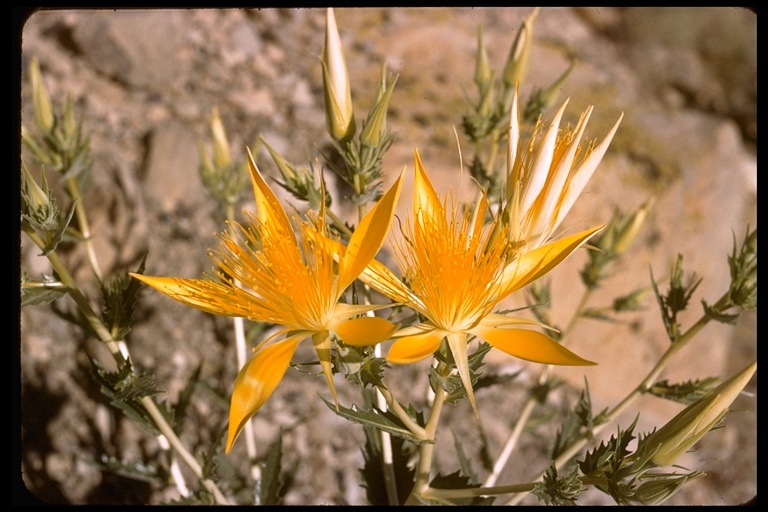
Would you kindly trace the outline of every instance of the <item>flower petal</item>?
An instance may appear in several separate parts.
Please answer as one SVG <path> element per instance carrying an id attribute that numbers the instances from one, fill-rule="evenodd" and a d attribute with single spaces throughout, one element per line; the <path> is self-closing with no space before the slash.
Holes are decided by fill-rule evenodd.
<path id="1" fill-rule="evenodd" d="M 517 317 L 512 317 L 496 313 L 492 313 L 485 316 L 480 322 L 482 324 L 487 327 L 505 328 L 522 325 L 538 326 L 539 327 L 551 330 L 556 330 L 556 329 L 540 322 L 532 319 Z"/>
<path id="2" fill-rule="evenodd" d="M 604 226 L 599 226 L 558 240 L 524 253 L 507 266 L 504 270 L 502 280 L 504 284 L 499 299 L 505 297 L 511 293 L 534 281 L 551 270 Z"/>
<path id="3" fill-rule="evenodd" d="M 245 423 L 253 416 L 269 397 L 273 393 L 288 367 L 299 342 L 307 336 L 306 331 L 266 347 L 254 355 L 243 367 L 236 378 L 231 399 L 229 419 L 229 428 L 226 450 L 228 454 Z"/>
<path id="4" fill-rule="evenodd" d="M 339 405 L 334 383 L 333 378 L 331 355 L 331 345 L 329 333 L 328 331 L 321 331 L 313 334 L 312 338 L 318 357 L 321 367 L 333 397 L 337 410 Z"/>
<path id="5" fill-rule="evenodd" d="M 389 230 L 402 183 L 402 173 L 396 181 L 377 203 L 360 222 L 352 235 L 343 255 L 343 263 L 340 269 L 338 290 L 343 290 L 358 277 L 373 259 L 381 247 Z"/>
<path id="6" fill-rule="evenodd" d="M 433 329 L 420 334 L 398 338 L 391 347 L 387 356 L 387 360 L 392 363 L 399 364 L 407 364 L 419 361 L 434 353 L 439 347 L 442 338 L 446 336 L 447 332 L 437 329 Z"/>
<path id="7" fill-rule="evenodd" d="M 561 344 L 543 334 L 536 331 L 524 329 L 499 329 L 480 325 L 469 331 L 485 340 L 496 348 L 506 353 L 521 359 L 538 363 L 570 366 L 593 365 L 597 363 L 584 359 L 567 349 Z"/>
<path id="8" fill-rule="evenodd" d="M 255 200 L 257 208 L 257 215 L 262 224 L 266 225 L 275 224 L 277 232 L 285 230 L 284 232 L 293 232 L 289 219 L 277 197 L 267 184 L 257 167 L 249 148 L 246 148 L 248 152 L 248 162 L 251 174 Z"/>
<path id="9" fill-rule="evenodd" d="M 419 156 L 418 151 L 415 151 L 414 195 L 414 210 L 413 214 L 416 219 L 420 219 L 421 215 L 427 215 L 431 218 L 443 219 L 441 214 L 443 207 L 426 173 Z"/>
<path id="10" fill-rule="evenodd" d="M 447 335 L 448 343 L 460 377 L 476 417 L 479 416 L 474 397 L 471 380 L 467 351 L 467 334 L 464 332 L 452 332 Z"/>
<path id="11" fill-rule="evenodd" d="M 263 308 L 258 302 L 258 298 L 239 288 L 225 284 L 199 279 L 189 279 L 170 277 L 148 276 L 134 273 L 130 273 L 131 276 L 174 299 L 187 305 L 213 314 L 251 318 L 259 318 L 264 315 L 259 314 Z"/>
<path id="12" fill-rule="evenodd" d="M 374 317 L 365 316 L 352 319 L 335 321 L 330 324 L 330 330 L 338 335 L 343 341 L 346 344 L 354 346 L 367 346 L 379 343 L 390 338 L 396 329 L 396 325 L 380 317 Z"/>

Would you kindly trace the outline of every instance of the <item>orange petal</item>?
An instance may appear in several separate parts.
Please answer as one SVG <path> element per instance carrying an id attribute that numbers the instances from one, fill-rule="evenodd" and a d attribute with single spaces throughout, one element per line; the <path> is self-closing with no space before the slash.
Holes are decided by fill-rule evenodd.
<path id="1" fill-rule="evenodd" d="M 426 173 L 419 156 L 418 151 L 415 151 L 414 195 L 414 210 L 413 214 L 416 219 L 419 219 L 422 213 L 429 216 L 431 218 L 440 217 L 439 213 L 442 212 L 442 205 Z"/>
<path id="2" fill-rule="evenodd" d="M 499 299 L 504 297 L 541 277 L 561 262 L 576 249 L 605 226 L 598 226 L 553 242 L 524 253 L 505 268 L 503 277 L 504 287 Z"/>
<path id="3" fill-rule="evenodd" d="M 561 344 L 543 334 L 536 331 L 524 329 L 499 329 L 480 325 L 469 331 L 485 340 L 496 348 L 506 353 L 521 359 L 538 363 L 570 366 L 593 365 L 597 363 L 584 359 L 567 349 Z"/>
<path id="4" fill-rule="evenodd" d="M 396 329 L 396 325 L 380 317 L 373 317 L 366 316 L 352 319 L 335 321 L 331 323 L 330 330 L 336 333 L 346 344 L 354 346 L 367 346 L 379 343 L 390 338 Z"/>
<path id="5" fill-rule="evenodd" d="M 187 305 L 209 313 L 230 316 L 238 316 L 250 318 L 259 318 L 257 313 L 261 306 L 257 303 L 258 298 L 238 288 L 216 282 L 199 279 L 189 279 L 170 277 L 149 276 L 131 273 L 131 276 L 174 299 Z"/>
<path id="6" fill-rule="evenodd" d="M 400 364 L 407 364 L 419 361 L 427 357 L 435 352 L 439 348 L 440 342 L 447 333 L 441 330 L 433 329 L 424 333 L 397 339 L 391 347 L 386 359 L 391 363 Z"/>
<path id="7" fill-rule="evenodd" d="M 339 406 L 333 378 L 331 355 L 331 345 L 329 333 L 328 331 L 320 331 L 313 334 L 312 338 L 318 357 L 321 367 L 328 384 L 338 411 Z"/>
<path id="8" fill-rule="evenodd" d="M 381 247 L 389 230 L 401 188 L 402 174 L 377 203 L 360 222 L 351 237 L 343 256 L 343 264 L 340 269 L 339 282 L 339 290 L 343 290 L 358 277 L 373 259 Z"/>
<path id="9" fill-rule="evenodd" d="M 305 332 L 290 337 L 266 347 L 254 355 L 243 367 L 236 378 L 231 399 L 228 437 L 226 447 L 226 453 L 230 451 L 241 430 L 249 419 L 253 416 L 269 397 L 273 393 L 288 367 L 299 342 L 307 336 Z"/>
<path id="10" fill-rule="evenodd" d="M 245 148 L 248 150 L 248 160 L 254 192 L 254 196 L 257 208 L 257 215 L 262 224 L 267 225 L 271 223 L 276 223 L 279 227 L 276 229 L 283 230 L 292 231 L 289 219 L 277 197 L 267 184 L 257 167 L 249 148 Z"/>
<path id="11" fill-rule="evenodd" d="M 474 397 L 471 380 L 467 351 L 467 334 L 463 332 L 453 333 L 447 334 L 448 343 L 457 369 L 463 385 L 466 391 L 476 417 L 479 416 Z"/>

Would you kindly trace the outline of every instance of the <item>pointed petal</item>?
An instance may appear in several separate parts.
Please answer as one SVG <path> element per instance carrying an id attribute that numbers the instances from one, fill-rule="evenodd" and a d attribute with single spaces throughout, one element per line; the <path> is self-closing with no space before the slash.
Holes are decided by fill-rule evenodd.
<path id="1" fill-rule="evenodd" d="M 386 266 L 376 260 L 372 260 L 359 277 L 362 282 L 389 298 L 396 303 L 411 305 L 418 302 L 418 299 L 414 296 L 409 288 Z"/>
<path id="2" fill-rule="evenodd" d="M 306 337 L 306 333 L 302 333 L 273 344 L 256 353 L 244 366 L 240 371 L 235 381 L 230 406 L 228 437 L 226 447 L 226 453 L 230 451 L 240 432 L 246 423 L 259 409 L 274 391 L 282 378 L 287 368 L 299 342 Z"/>
<path id="3" fill-rule="evenodd" d="M 558 212 L 558 217 L 555 223 L 555 227 L 560 224 L 565 215 L 567 214 L 593 174 L 607 150 L 623 118 L 623 112 L 608 133 L 598 146 L 593 150 L 581 164 L 569 181 L 567 189 L 562 199 L 562 203 Z"/>
<path id="4" fill-rule="evenodd" d="M 439 348 L 440 342 L 447 333 L 443 330 L 433 329 L 420 334 L 405 337 L 397 339 L 391 347 L 387 356 L 387 360 L 392 363 L 399 364 L 407 364 L 419 361 L 431 355 Z"/>
<path id="5" fill-rule="evenodd" d="M 597 364 L 580 357 L 567 349 L 561 344 L 543 334 L 536 331 L 524 329 L 500 329 L 484 326 L 480 324 L 469 332 L 482 338 L 496 348 L 510 355 L 529 361 L 546 364 L 576 366 Z"/>
<path id="6" fill-rule="evenodd" d="M 367 313 L 371 311 L 392 307 L 395 304 L 353 304 L 337 303 L 334 310 L 334 318 L 341 320 L 348 319 L 352 317 Z"/>
<path id="7" fill-rule="evenodd" d="M 187 305 L 209 313 L 230 316 L 235 316 L 258 319 L 263 308 L 258 303 L 258 298 L 239 288 L 207 280 L 151 276 L 130 273 L 131 276 L 174 299 Z"/>
<path id="8" fill-rule="evenodd" d="M 516 85 L 513 95 L 510 114 L 507 162 L 507 197 L 510 197 L 513 190 L 513 183 L 518 180 L 514 175 L 515 163 L 518 157 L 519 146 L 521 137 L 519 104 L 518 99 L 518 86 Z"/>
<path id="9" fill-rule="evenodd" d="M 598 226 L 553 242 L 524 253 L 505 268 L 502 279 L 504 284 L 503 291 L 498 298 L 502 298 L 513 292 L 534 281 L 551 270 L 604 226 Z"/>
<path id="10" fill-rule="evenodd" d="M 328 384 L 338 411 L 338 400 L 333 379 L 331 356 L 331 344 L 328 330 L 312 334 L 313 342 L 326 380 Z"/>
<path id="11" fill-rule="evenodd" d="M 422 214 L 434 218 L 440 218 L 439 212 L 442 212 L 442 205 L 426 173 L 419 156 L 418 151 L 415 151 L 414 190 L 414 210 L 413 214 L 416 219 L 420 218 Z"/>
<path id="12" fill-rule="evenodd" d="M 335 321 L 330 324 L 330 330 L 338 335 L 346 344 L 354 346 L 367 346 L 376 344 L 389 339 L 396 329 L 396 325 L 380 317 L 373 317 L 365 316 L 352 319 Z"/>
<path id="13" fill-rule="evenodd" d="M 463 332 L 454 332 L 447 335 L 448 343 L 454 359 L 461 380 L 476 416 L 479 416 L 475 402 L 471 380 L 467 351 L 467 335 Z"/>
<path id="14" fill-rule="evenodd" d="M 536 326 L 552 330 L 556 330 L 555 329 L 540 322 L 532 319 L 517 317 L 511 317 L 500 314 L 492 313 L 485 316 L 480 323 L 488 327 L 504 328 L 522 325 Z"/>
<path id="15" fill-rule="evenodd" d="M 274 224 L 280 230 L 287 230 L 287 232 L 293 232 L 289 220 L 277 197 L 267 184 L 256 165 L 250 150 L 248 148 L 248 163 L 250 169 L 258 218 L 262 224 L 267 225 Z"/>
<path id="16" fill-rule="evenodd" d="M 339 290 L 343 290 L 352 283 L 373 259 L 381 247 L 389 230 L 399 195 L 402 183 L 402 173 L 396 181 L 377 203 L 360 222 L 352 235 L 344 253 L 339 278 Z"/>
<path id="17" fill-rule="evenodd" d="M 540 146 L 537 151 L 535 160 L 528 176 L 523 178 L 527 182 L 521 207 L 521 213 L 525 214 L 538 197 L 548 178 L 554 154 L 561 119 L 569 100 L 566 100 L 558 111 L 551 123 L 549 128 Z"/>

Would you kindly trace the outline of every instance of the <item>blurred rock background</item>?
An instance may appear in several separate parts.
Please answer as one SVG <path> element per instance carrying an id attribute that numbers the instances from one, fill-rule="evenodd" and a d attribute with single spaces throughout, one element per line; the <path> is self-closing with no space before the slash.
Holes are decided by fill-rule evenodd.
<path id="1" fill-rule="evenodd" d="M 288 160 L 304 165 L 327 144 L 319 56 L 322 50 L 325 16 L 323 9 L 209 10 L 40 10 L 31 15 L 21 29 L 22 119 L 29 125 L 32 114 L 26 75 L 29 58 L 38 56 L 50 95 L 59 103 L 70 93 L 91 137 L 94 185 L 86 199 L 104 272 L 135 268 L 148 249 L 147 273 L 195 277 L 210 266 L 206 253 L 223 225 L 198 177 L 199 141 L 207 140 L 212 107 L 219 109 L 237 159 L 261 135 Z M 571 98 L 565 120 L 573 123 L 588 105 L 596 105 L 586 136 L 600 139 L 622 111 L 625 117 L 606 157 L 565 223 L 568 231 L 606 222 L 616 206 L 628 212 L 655 196 L 655 206 L 633 249 L 595 300 L 599 304 L 649 283 L 650 272 L 663 284 L 677 253 L 684 255 L 684 269 L 703 278 L 682 325 L 699 318 L 701 298 L 713 303 L 729 286 L 727 256 L 756 220 L 756 14 L 743 8 L 543 8 L 536 19 L 531 64 L 521 95 L 549 85 L 575 58 L 577 62 L 556 103 Z M 415 148 L 440 192 L 456 186 L 460 177 L 459 150 L 469 159 L 469 143 L 454 136 L 474 94 L 473 76 L 478 26 L 482 26 L 492 64 L 500 70 L 522 21 L 531 11 L 526 8 L 354 8 L 335 11 L 349 66 L 358 121 L 369 108 L 383 63 L 399 77 L 391 102 L 389 124 L 398 136 L 385 161 L 387 183 L 412 162 Z M 94 463 L 103 453 L 132 460 L 151 460 L 158 449 L 155 440 L 126 421 L 100 397 L 81 347 L 98 352 L 102 348 L 40 305 L 21 313 L 22 463 L 25 484 L 35 496 L 52 503 L 95 504 L 161 503 L 178 497 L 153 485 L 102 471 Z M 290 371 L 276 394 L 253 420 L 260 448 L 268 446 L 281 428 L 286 430 L 285 455 L 300 465 L 287 504 L 364 504 L 356 473 L 362 463 L 360 430 L 335 416 L 316 397 L 326 392 L 322 381 Z M 207 384 L 226 395 L 236 374 L 231 322 L 187 308 L 147 290 L 129 344 L 137 365 L 153 372 L 172 400 L 199 364 Z M 596 412 L 617 402 L 646 374 L 668 342 L 652 295 L 643 314 L 628 316 L 625 325 L 583 320 L 571 337 L 574 351 L 601 364 L 593 368 L 558 370 L 556 374 L 579 387 L 587 377 Z M 683 463 L 708 475 L 682 489 L 668 504 L 739 504 L 756 495 L 756 398 L 744 396 L 735 403 L 726 428 L 709 435 Z M 756 357 L 756 313 L 744 314 L 736 327 L 711 324 L 662 376 L 675 381 L 731 374 Z M 203 398 L 188 419 L 184 439 L 197 450 L 210 444 L 224 424 L 226 407 Z M 585 261 L 579 252 L 551 274 L 554 318 L 564 322 L 581 293 L 574 274 Z M 479 409 L 498 410 L 484 425 L 492 449 L 499 449 L 519 404 L 502 394 L 478 393 Z M 626 427 L 640 410 L 639 431 L 667 421 L 681 406 L 648 398 L 621 419 Z M 449 409 L 457 430 L 476 438 L 478 427 L 466 403 Z M 50 269 L 22 237 L 21 266 L 33 276 Z M 83 280 L 97 288 L 79 248 L 65 254 Z M 497 354 L 490 363 L 498 370 L 537 369 Z M 532 461 L 510 469 L 500 482 L 524 482 Z M 416 389 L 423 389 L 423 379 L 418 367 L 395 369 Z M 340 386 L 340 400 L 347 405 L 360 400 L 354 389 Z M 256 158 L 266 175 L 278 176 L 264 150 Z M 531 458 L 547 444 L 531 434 Z M 245 452 L 241 445 L 230 456 L 236 467 Z M 457 468 L 449 453 L 443 462 L 448 471 Z M 446 452 L 453 452 L 446 428 Z"/>

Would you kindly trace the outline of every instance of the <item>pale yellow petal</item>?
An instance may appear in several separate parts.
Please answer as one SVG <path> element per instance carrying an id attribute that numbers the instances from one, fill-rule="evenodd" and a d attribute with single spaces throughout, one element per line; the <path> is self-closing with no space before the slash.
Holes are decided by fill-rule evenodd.
<path id="1" fill-rule="evenodd" d="M 521 359 L 538 363 L 571 366 L 594 365 L 595 363 L 582 358 L 569 350 L 559 343 L 545 335 L 536 331 L 525 329 L 501 329 L 485 326 L 480 324 L 469 332 L 485 340 L 494 347 L 506 353 Z"/>
<path id="2" fill-rule="evenodd" d="M 396 181 L 377 203 L 360 222 L 352 235 L 343 255 L 343 263 L 340 270 L 339 281 L 339 290 L 343 290 L 358 277 L 373 259 L 381 247 L 389 230 L 399 195 L 402 183 L 402 173 Z"/>
<path id="3" fill-rule="evenodd" d="M 517 258 L 504 269 L 502 280 L 503 284 L 502 292 L 499 296 L 499 300 L 504 297 L 541 277 L 561 262 L 576 249 L 605 226 L 599 226 L 558 240 L 524 253 Z"/>
<path id="4" fill-rule="evenodd" d="M 448 334 L 444 331 L 435 329 L 420 334 L 398 338 L 391 347 L 387 356 L 387 360 L 392 363 L 399 364 L 407 364 L 419 361 L 433 354 L 438 349 L 442 338 Z"/>
<path id="5" fill-rule="evenodd" d="M 487 327 L 508 328 L 522 325 L 535 326 L 552 330 L 556 330 L 555 329 L 536 320 L 532 319 L 517 317 L 512 317 L 496 313 L 492 313 L 485 316 L 480 323 Z"/>
<path id="6" fill-rule="evenodd" d="M 359 277 L 362 282 L 399 304 L 403 304 L 412 305 L 418 301 L 411 291 L 388 267 L 376 260 L 372 260 Z"/>
<path id="7" fill-rule="evenodd" d="M 258 410 L 274 391 L 284 375 L 299 342 L 306 337 L 306 332 L 291 337 L 266 347 L 255 354 L 243 367 L 236 378 L 233 390 L 230 407 L 228 437 L 226 445 L 226 452 L 230 451 L 235 441 L 245 424 Z"/>
<path id="8" fill-rule="evenodd" d="M 341 320 L 335 321 L 330 324 L 330 330 L 338 335 L 342 340 L 346 344 L 354 346 L 367 346 L 376 344 L 389 339 L 396 329 L 396 325 L 380 317 L 372 317 L 365 316 L 346 320 Z"/>

